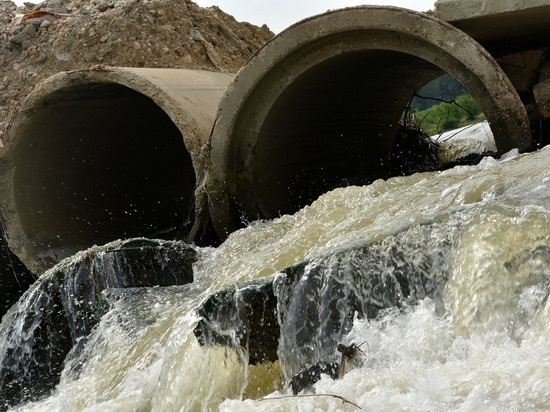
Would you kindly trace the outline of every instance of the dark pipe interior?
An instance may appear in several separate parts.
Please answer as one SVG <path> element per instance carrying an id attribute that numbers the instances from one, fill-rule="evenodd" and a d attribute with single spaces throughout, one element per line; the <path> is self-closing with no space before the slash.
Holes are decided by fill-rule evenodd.
<path id="1" fill-rule="evenodd" d="M 400 174 L 399 165 L 392 161 L 390 154 L 394 146 L 400 119 L 414 92 L 420 90 L 425 84 L 444 73 L 440 68 L 418 57 L 408 54 L 385 50 L 371 50 L 339 55 L 313 67 L 292 82 L 273 105 L 262 126 L 254 157 L 254 194 L 258 207 L 265 217 L 272 218 L 285 213 L 292 213 L 315 200 L 318 196 L 337 187 L 353 184 L 367 184 L 379 178 L 386 178 Z"/>
<path id="2" fill-rule="evenodd" d="M 16 155 L 16 169 L 14 180 L 16 206 L 23 230 L 33 244 L 49 249 L 62 246 L 72 250 L 63 250 L 67 255 L 94 244 L 102 244 L 115 239 L 137 236 L 159 237 L 160 233 L 182 227 L 191 217 L 195 176 L 190 156 L 184 145 L 181 133 L 164 111 L 149 98 L 120 84 L 101 83 L 84 85 L 60 90 L 44 99 L 43 105 L 23 128 Z"/>

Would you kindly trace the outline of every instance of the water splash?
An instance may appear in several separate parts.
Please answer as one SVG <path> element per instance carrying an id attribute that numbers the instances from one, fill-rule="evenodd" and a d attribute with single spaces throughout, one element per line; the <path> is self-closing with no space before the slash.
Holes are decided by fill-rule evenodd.
<path id="1" fill-rule="evenodd" d="M 477 411 L 545 410 L 550 402 L 550 309 L 548 294 L 550 235 L 550 189 L 549 148 L 502 162 L 487 158 L 479 165 L 376 182 L 368 187 L 351 187 L 332 191 L 294 215 L 255 224 L 236 233 L 217 249 L 200 249 L 194 267 L 195 283 L 172 288 L 142 288 L 112 291 L 106 294 L 110 309 L 89 336 L 89 343 L 78 353 L 71 354 L 56 391 L 44 401 L 20 406 L 19 411 L 167 410 L 357 410 L 348 400 L 368 410 Z M 242 399 L 248 379 L 255 379 L 247 367 L 248 352 L 236 346 L 201 346 L 193 333 L 200 321 L 196 310 L 214 295 L 241 284 L 274 275 L 281 283 L 288 274 L 276 275 L 297 262 L 307 262 L 294 267 L 292 288 L 279 291 L 281 326 L 285 348 L 280 354 L 289 375 L 303 362 L 336 357 L 332 342 L 363 344 L 367 360 L 337 381 L 325 376 L 313 386 L 316 397 L 293 396 L 285 389 L 278 389 L 260 400 Z M 298 312 L 311 309 L 313 326 L 304 328 Z M 375 289 L 373 283 L 391 286 L 382 293 L 366 293 Z M 407 284 L 399 281 L 401 271 L 417 281 Z M 311 299 L 300 302 L 297 297 L 309 294 Z M 79 365 L 80 373 L 72 374 L 74 364 Z M 337 297 L 349 296 L 351 304 Z"/>
<path id="2" fill-rule="evenodd" d="M 86 344 L 88 336 L 108 307 L 101 291 L 113 288 L 135 286 L 182 284 L 193 281 L 191 265 L 195 258 L 195 250 L 182 243 L 141 239 L 132 239 L 124 241 L 117 241 L 101 247 L 92 248 L 65 260 L 48 271 L 38 279 L 22 298 L 5 316 L 0 327 L 0 403 L 4 408 L 25 401 L 34 400 L 50 393 L 59 380 L 65 358 L 71 349 L 78 353 Z"/>
<path id="3" fill-rule="evenodd" d="M 338 360 L 337 344 L 351 331 L 354 318 L 373 319 L 377 317 L 380 310 L 396 307 L 401 309 L 429 296 L 437 301 L 439 314 L 444 311 L 443 290 L 449 276 L 448 259 L 454 251 L 459 226 L 454 221 L 441 224 L 415 226 L 405 232 L 387 238 L 382 242 L 360 248 L 354 248 L 312 260 L 289 271 L 277 278 L 275 289 L 278 300 L 278 310 L 281 338 L 279 345 L 279 357 L 285 378 L 290 378 L 306 365 Z"/>

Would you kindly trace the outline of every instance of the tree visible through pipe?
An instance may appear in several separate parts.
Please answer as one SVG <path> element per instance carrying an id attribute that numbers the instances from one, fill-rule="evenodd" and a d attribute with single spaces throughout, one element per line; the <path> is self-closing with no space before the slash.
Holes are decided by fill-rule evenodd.
<path id="1" fill-rule="evenodd" d="M 218 108 L 219 101 L 233 76 L 201 71 L 158 69 L 128 69 L 100 67 L 57 74 L 39 86 L 27 97 L 6 138 L 6 147 L 0 150 L 0 202 L 9 246 L 33 272 L 39 273 L 59 260 L 93 244 L 134 236 L 179 236 L 206 224 L 208 213 L 221 239 L 244 222 L 294 212 L 328 190 L 349 184 L 363 184 L 402 173 L 395 151 L 400 119 L 413 94 L 442 73 L 450 73 L 470 91 L 489 120 L 500 153 L 515 147 L 526 151 L 531 145 L 527 116 L 518 95 L 498 65 L 483 48 L 463 32 L 438 19 L 404 9 L 376 6 L 364 6 L 331 12 L 302 21 L 274 38 L 251 59 L 229 86 Z M 205 165 L 202 151 L 218 111 L 210 140 L 209 165 Z M 195 213 L 195 228 L 189 227 Z"/>
<path id="2" fill-rule="evenodd" d="M 531 140 L 526 112 L 515 90 L 498 65 L 482 47 L 467 35 L 446 23 L 424 14 L 394 7 L 362 6 L 325 13 L 303 21 L 282 32 L 257 53 L 237 75 L 222 99 L 211 138 L 210 167 L 208 187 L 212 220 L 219 235 L 223 237 L 247 221 L 295 212 L 328 190 L 349 184 L 367 184 L 378 178 L 386 178 L 399 174 L 399 165 L 392 161 L 400 119 L 412 96 L 430 81 L 447 72 L 465 86 L 480 105 L 490 123 L 500 153 L 516 147 L 523 151 L 531 147 Z"/>

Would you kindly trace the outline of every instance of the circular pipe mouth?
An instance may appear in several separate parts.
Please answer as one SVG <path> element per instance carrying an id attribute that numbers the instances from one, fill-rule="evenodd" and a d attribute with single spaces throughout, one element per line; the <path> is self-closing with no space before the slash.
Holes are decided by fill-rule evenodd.
<path id="1" fill-rule="evenodd" d="M 9 133 L 2 170 L 1 203 L 6 222 L 6 233 L 12 249 L 28 267 L 38 273 L 82 249 L 114 240 L 140 236 L 155 238 L 181 238 L 187 235 L 195 222 L 195 188 L 202 164 L 200 149 L 204 145 L 213 122 L 217 104 L 231 77 L 220 73 L 161 69 L 129 69 L 109 68 L 105 69 L 60 73 L 41 84 L 25 102 Z"/>
<path id="2" fill-rule="evenodd" d="M 532 145 L 526 112 L 515 90 L 498 65 L 482 47 L 471 38 L 447 23 L 421 13 L 393 7 L 362 6 L 329 12 L 300 22 L 280 34 L 262 48 L 236 76 L 222 99 L 211 138 L 209 191 L 211 200 L 210 213 L 216 230 L 222 238 L 247 221 L 293 213 L 333 188 L 354 184 L 368 184 L 374 180 L 403 174 L 398 160 L 403 153 L 396 154 L 397 136 L 400 131 L 400 120 L 414 94 L 432 80 L 447 72 L 463 84 L 478 102 L 491 125 L 499 151 L 504 152 L 515 147 L 524 150 Z"/>
<path id="3" fill-rule="evenodd" d="M 181 133 L 165 112 L 149 98 L 125 86 L 113 83 L 90 83 L 81 86 L 61 89 L 48 96 L 49 103 L 34 114 L 21 131 L 24 141 L 19 144 L 14 154 L 14 160 L 17 165 L 13 177 L 15 202 L 22 228 L 31 242 L 51 250 L 68 244 L 75 252 L 95 243 L 102 244 L 114 239 L 156 234 L 181 229 L 192 221 L 195 175 L 190 155 L 186 150 Z"/>

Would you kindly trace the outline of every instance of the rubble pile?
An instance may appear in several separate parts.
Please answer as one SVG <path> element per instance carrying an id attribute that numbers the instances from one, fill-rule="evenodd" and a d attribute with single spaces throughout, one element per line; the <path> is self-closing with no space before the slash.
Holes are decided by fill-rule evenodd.
<path id="1" fill-rule="evenodd" d="M 50 0 L 37 4 L 27 2 L 21 7 L 10 1 L 0 0 L 0 142 L 10 121 L 22 101 L 35 84 L 58 72 L 90 67 L 98 64 L 112 66 L 166 68 L 186 68 L 236 72 L 252 54 L 274 35 L 266 26 L 257 27 L 248 23 L 240 23 L 217 7 L 202 8 L 189 0 Z"/>

